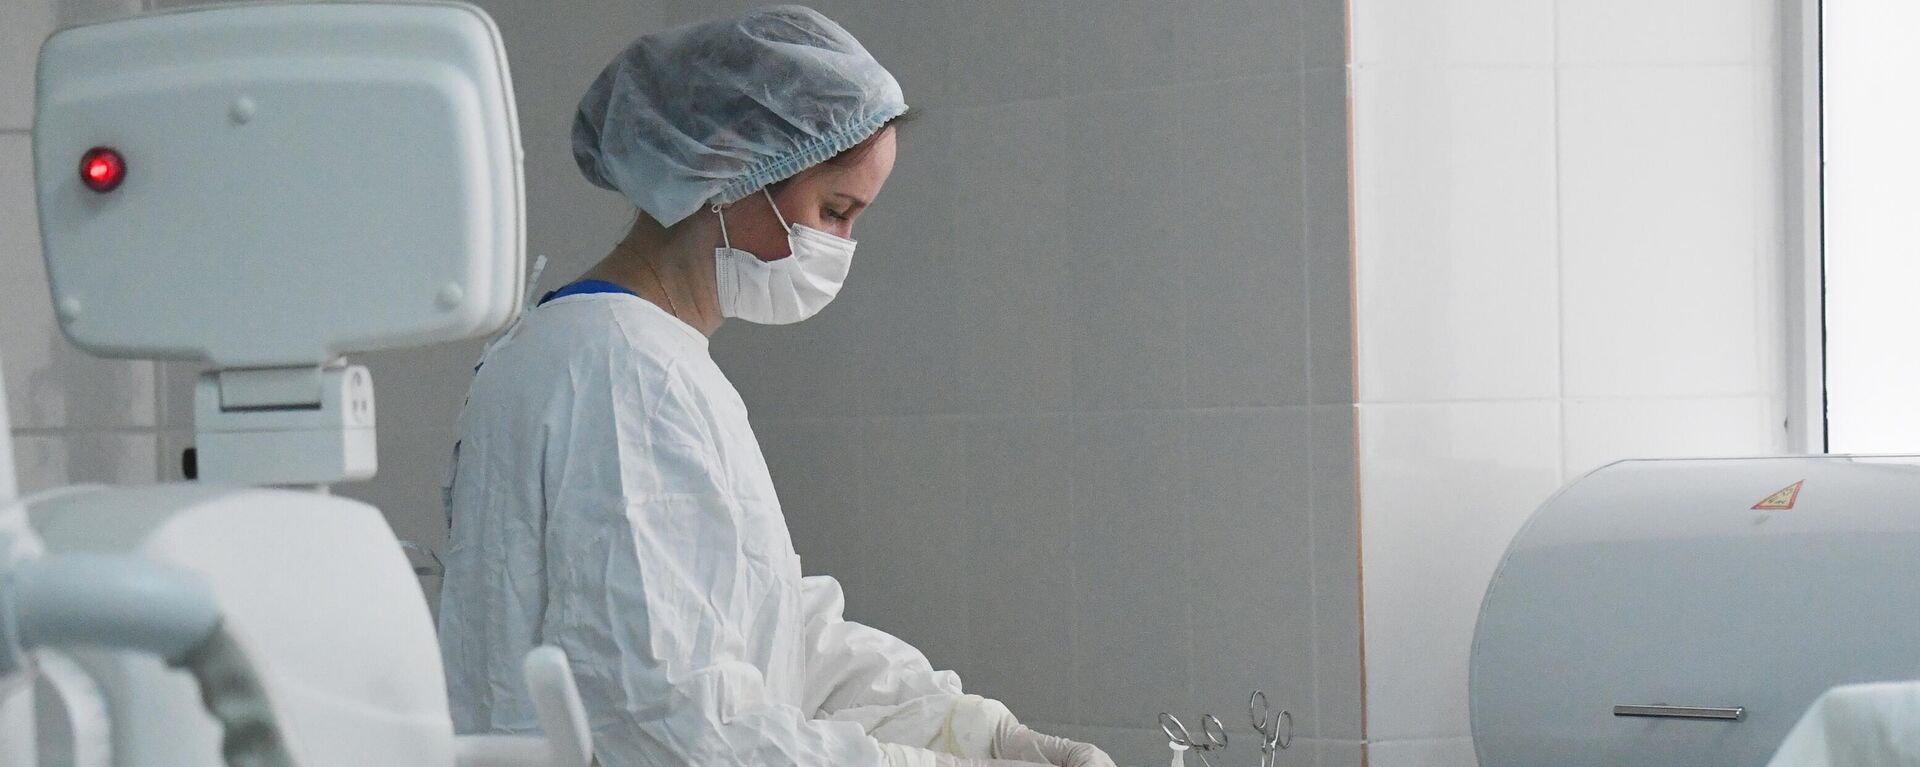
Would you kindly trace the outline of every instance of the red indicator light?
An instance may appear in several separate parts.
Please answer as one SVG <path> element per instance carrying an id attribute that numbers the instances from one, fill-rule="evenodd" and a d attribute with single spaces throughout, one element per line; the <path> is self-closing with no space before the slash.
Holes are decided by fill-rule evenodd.
<path id="1" fill-rule="evenodd" d="M 104 147 L 96 147 L 87 151 L 82 157 L 79 170 L 82 182 L 88 188 L 99 193 L 111 192 L 124 181 L 126 174 L 126 164 L 122 156 L 115 150 Z"/>

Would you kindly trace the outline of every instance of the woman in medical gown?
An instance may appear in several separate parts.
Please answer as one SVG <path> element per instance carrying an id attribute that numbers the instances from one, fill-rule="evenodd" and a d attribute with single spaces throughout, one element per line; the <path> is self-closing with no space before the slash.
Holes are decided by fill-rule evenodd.
<path id="1" fill-rule="evenodd" d="M 482 355 L 461 419 L 449 495 L 451 539 L 439 624 L 456 726 L 461 732 L 530 732 L 538 727 L 518 666 L 534 645 L 553 644 L 567 652 L 585 702 L 599 763 L 607 767 L 696 765 L 952 767 L 1019 762 L 1078 767 L 1112 767 L 1098 748 L 1032 732 L 996 701 L 964 693 L 959 679 L 890 634 L 844 619 L 841 589 L 830 577 L 804 577 L 743 401 L 709 355 L 708 338 L 727 317 L 774 325 L 805 320 L 832 300 L 850 270 L 853 222 L 880 191 L 894 165 L 896 121 L 908 111 L 897 81 L 842 27 L 808 8 L 781 6 L 642 36 L 608 65 L 582 98 L 573 128 L 576 160 L 589 181 L 629 197 L 640 211 L 631 233 L 581 279 L 547 295 Z"/>

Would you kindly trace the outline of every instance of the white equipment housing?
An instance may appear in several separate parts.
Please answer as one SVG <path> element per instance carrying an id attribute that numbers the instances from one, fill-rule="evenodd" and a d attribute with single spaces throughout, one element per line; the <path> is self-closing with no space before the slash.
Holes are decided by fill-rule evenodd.
<path id="1" fill-rule="evenodd" d="M 97 355 L 203 361 L 222 368 L 316 367 L 347 353 L 419 346 L 482 335 L 505 324 L 518 306 L 523 252 L 520 148 L 504 54 L 491 21 L 478 9 L 458 4 L 320 3 L 202 8 L 68 29 L 47 40 L 41 51 L 33 148 L 40 224 L 55 307 L 65 333 L 77 345 Z M 94 146 L 115 149 L 125 158 L 126 180 L 111 192 L 93 192 L 75 170 Z"/>
<path id="2" fill-rule="evenodd" d="M 189 10 L 62 30 L 44 43 L 39 64 L 34 153 L 40 224 L 57 318 L 74 344 L 101 356 L 201 361 L 217 368 L 196 391 L 198 462 L 202 479 L 267 484 L 325 483 L 371 477 L 376 467 L 372 397 L 365 377 L 339 368 L 340 355 L 470 338 L 501 327 L 518 308 L 524 259 L 521 154 L 504 52 L 490 18 L 461 4 L 324 3 L 247 5 Z M 116 152 L 122 171 L 111 190 L 97 191 L 78 170 L 95 148 Z"/>
<path id="3" fill-rule="evenodd" d="M 41 48 L 34 143 L 36 197 L 55 311 L 68 339 L 99 356 L 192 360 L 209 364 L 194 398 L 200 483 L 56 490 L 0 508 L 0 523 L 28 518 L 26 533 L 0 525 L 0 752 L 11 766 L 21 741 L 10 677 L 31 670 L 60 710 L 41 712 L 43 729 L 65 730 L 72 763 L 121 767 L 209 767 L 220 764 L 584 767 L 591 755 L 585 720 L 564 655 L 545 647 L 528 656 L 526 682 L 547 737 L 453 736 L 435 630 L 421 588 L 387 522 L 373 506 L 323 493 L 251 486 L 317 484 L 371 476 L 375 470 L 372 377 L 341 355 L 476 337 L 500 328 L 519 311 L 524 261 L 521 156 L 504 48 L 491 19 L 470 4 L 434 2 L 227 3 L 63 29 Z"/>
<path id="4" fill-rule="evenodd" d="M 313 493 L 184 483 L 144 488 L 78 488 L 39 499 L 28 507 L 30 520 L 50 552 L 121 554 L 199 575 L 212 589 L 225 627 L 259 662 L 276 718 L 283 722 L 285 746 L 299 765 L 388 764 L 452 765 L 455 747 L 437 646 L 428 610 L 407 563 L 378 509 L 354 501 Z M 116 765 L 218 765 L 222 730 L 201 704 L 199 686 L 186 674 L 140 653 L 82 648 L 60 650 L 92 678 L 106 697 L 109 741 Z"/>
<path id="5" fill-rule="evenodd" d="M 1815 698 L 1839 684 L 1920 678 L 1920 489 L 1920 458 L 1817 457 L 1626 461 L 1595 471 L 1546 502 L 1511 543 L 1483 602 L 1471 659 L 1472 729 L 1482 767 L 1637 765 L 1742 766 L 1763 765 Z"/>

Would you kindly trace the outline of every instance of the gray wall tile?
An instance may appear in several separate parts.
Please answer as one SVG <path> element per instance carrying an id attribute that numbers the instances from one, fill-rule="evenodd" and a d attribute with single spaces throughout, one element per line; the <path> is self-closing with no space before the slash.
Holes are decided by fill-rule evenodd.
<path id="1" fill-rule="evenodd" d="M 1061 218 L 1070 238 L 1074 406 L 1082 411 L 1176 406 L 1181 404 L 1185 378 L 1181 347 L 1184 342 L 1185 305 L 1181 285 L 1188 249 L 1176 246 L 1174 232 L 1180 216 L 1188 209 L 1178 197 L 1178 88 L 1077 97 L 1062 102 L 1073 143 L 1068 152 L 1068 190 Z"/>
<path id="2" fill-rule="evenodd" d="M 965 426 L 966 503 L 973 528 L 968 551 L 968 646 L 971 662 L 965 676 L 968 691 L 1003 700 L 1024 721 L 1074 721 L 1072 607 L 1075 603 L 1071 479 L 1073 433 L 1067 415 L 981 417 Z"/>
<path id="3" fill-rule="evenodd" d="M 1353 402 L 1355 394 L 1353 372 L 1354 336 L 1349 168 L 1348 78 L 1345 68 L 1308 70 L 1304 76 L 1304 203 L 1308 274 L 1305 286 L 1309 302 L 1311 399 L 1316 404 Z"/>
<path id="4" fill-rule="evenodd" d="M 1075 680 L 1081 723 L 1120 727 L 1153 721 L 1159 711 L 1191 709 L 1193 640 L 1189 594 L 1191 578 L 1185 498 L 1184 418 L 1176 412 L 1131 412 L 1076 415 L 1073 447 L 1073 516 Z"/>
<path id="5" fill-rule="evenodd" d="M 1359 547 L 1359 514 L 1356 494 L 1355 413 L 1352 405 L 1316 405 L 1310 413 L 1311 491 L 1312 588 L 1315 618 L 1312 660 L 1315 671 L 1315 736 L 1356 741 L 1362 736 L 1361 601 Z"/>
<path id="6" fill-rule="evenodd" d="M 955 555 L 970 539 L 971 522 L 965 506 L 961 423 L 951 418 L 902 417 L 867 420 L 862 437 L 862 493 L 853 540 L 860 553 L 864 575 L 858 591 L 848 592 L 848 617 L 900 636 L 923 651 L 937 668 L 959 669 L 968 666 L 967 634 L 969 599 L 967 558 Z"/>
<path id="7" fill-rule="evenodd" d="M 1312 743 L 1314 763 L 1322 767 L 1362 767 L 1366 764 L 1363 744 L 1357 741 L 1345 740 L 1317 740 Z"/>
<path id="8" fill-rule="evenodd" d="M 860 575 L 862 560 L 853 537 L 860 523 L 861 490 L 865 478 L 862 449 L 863 429 L 860 421 L 849 419 L 755 420 L 755 430 L 777 489 L 782 509 L 806 574 L 830 575 L 841 581 L 845 589 L 854 590 L 865 584 Z"/>
<path id="9" fill-rule="evenodd" d="M 846 27 L 899 80 L 908 104 L 915 109 L 936 109 L 948 105 L 958 87 L 950 73 L 949 51 L 963 44 L 943 15 L 950 8 L 971 4 L 951 3 L 936 4 L 904 2 L 897 0 L 827 0 L 812 5 Z"/>
<path id="10" fill-rule="evenodd" d="M 362 354 L 349 357 L 349 362 L 367 366 L 375 388 L 376 419 L 380 429 L 412 430 L 449 428 L 456 423 L 467 394 L 484 342 L 479 339 L 419 348 Z"/>
<path id="11" fill-rule="evenodd" d="M 734 323 L 715 337 L 716 356 L 747 397 L 749 407 L 761 406 L 760 393 L 777 386 L 813 396 L 802 402 L 769 396 L 776 410 L 802 410 L 794 415 L 811 416 L 843 410 L 861 415 L 903 415 L 953 411 L 949 393 L 954 375 L 957 299 L 952 287 L 963 267 L 954 259 L 951 163 L 947 144 L 955 114 L 932 111 L 902 130 L 895 171 L 872 208 L 857 221 L 853 234 L 860 244 L 848 282 L 835 302 L 817 318 L 791 327 L 769 328 Z M 731 352 L 737 336 L 747 343 L 779 344 L 779 349 L 762 346 L 767 356 L 756 360 Z"/>
<path id="12" fill-rule="evenodd" d="M 1305 60 L 1306 36 L 1299 0 L 1194 0 L 1180 3 L 1116 2 L 1109 0 L 1066 0 L 1065 67 L 1065 92 L 1072 94 L 1130 90 L 1174 83 L 1195 83 L 1300 70 Z"/>
<path id="13" fill-rule="evenodd" d="M 1296 71 L 1304 67 L 1306 27 L 1302 25 L 1301 0 L 1188 0 L 1177 5 L 1185 14 L 1179 29 L 1180 46 L 1185 57 L 1180 70 L 1191 81 L 1239 78 Z"/>
<path id="14" fill-rule="evenodd" d="M 1061 0 L 978 0 L 941 4 L 942 22 L 932 31 L 922 26 L 919 37 L 936 36 L 947 45 L 946 94 L 951 105 L 967 106 L 1060 96 L 1066 57 L 1065 1 Z M 886 57 L 879 60 L 892 66 Z"/>
<path id="15" fill-rule="evenodd" d="M 1348 0 L 1301 0 L 1303 59 L 1307 68 L 1345 67 L 1349 58 L 1349 35 L 1347 30 L 1349 6 Z"/>
<path id="16" fill-rule="evenodd" d="M 34 101 L 34 72 L 41 42 L 54 31 L 55 18 L 54 0 L 10 0 L 0 4 L 0 130 L 24 130 L 31 127 Z"/>
<path id="17" fill-rule="evenodd" d="M 1194 86 L 1181 92 L 1178 157 L 1181 208 L 1176 217 L 1176 249 L 1167 255 L 1180 260 L 1186 312 L 1182 345 L 1188 404 L 1196 407 L 1301 404 L 1307 402 L 1309 326 L 1302 175 L 1301 82 L 1297 72 L 1251 79 Z"/>
<path id="18" fill-rule="evenodd" d="M 1066 0 L 1065 64 L 1065 92 L 1077 94 L 1119 90 L 1133 90 L 1180 81 L 1182 65 L 1190 59 L 1181 46 L 1186 37 L 1185 18 L 1189 12 L 1185 4 L 1138 0 Z"/>
<path id="19" fill-rule="evenodd" d="M 140 14 L 143 10 L 143 0 L 47 0 L 48 4 L 55 6 L 56 24 L 61 27 L 105 21 Z M 168 3 L 158 2 L 155 7 L 166 7 Z"/>
<path id="20" fill-rule="evenodd" d="M 862 344 L 844 343 L 839 340 L 859 336 L 871 325 L 873 315 L 884 307 L 876 306 L 872 289 L 863 284 L 878 256 L 870 243 L 864 243 L 857 249 L 849 282 L 835 301 L 806 322 L 782 326 L 755 326 L 735 320 L 716 333 L 710 344 L 712 355 L 758 418 L 793 419 L 854 416 L 878 409 L 871 407 L 873 391 L 903 387 L 898 377 L 921 374 L 925 370 L 894 357 L 884 357 Z M 897 405 L 888 412 L 905 412 L 897 395 L 887 400 Z M 848 380 L 854 370 L 866 373 L 853 381 Z M 884 383 L 868 376 L 885 376 Z"/>
<path id="21" fill-rule="evenodd" d="M 1254 689 L 1264 690 L 1272 706 L 1292 711 L 1298 730 L 1311 733 L 1314 723 L 1314 669 L 1312 663 L 1314 606 L 1312 585 L 1310 484 L 1312 443 L 1306 408 L 1196 410 L 1187 416 L 1187 457 L 1191 473 L 1186 506 L 1190 519 L 1187 558 L 1191 564 L 1193 639 L 1190 651 L 1197 705 L 1208 711 L 1240 712 Z M 1244 716 L 1222 714 L 1231 723 Z"/>
<path id="22" fill-rule="evenodd" d="M 956 345 L 939 351 L 957 361 L 952 380 L 953 405 L 963 412 L 994 413 L 1060 410 L 1071 405 L 1071 339 L 1069 282 L 1073 274 L 1073 245 L 1059 218 L 1067 191 L 1067 151 L 1072 140 L 1056 101 L 1028 101 L 1000 106 L 966 110 L 957 115 L 951 141 L 955 187 L 953 194 L 955 271 L 951 285 L 957 296 Z"/>

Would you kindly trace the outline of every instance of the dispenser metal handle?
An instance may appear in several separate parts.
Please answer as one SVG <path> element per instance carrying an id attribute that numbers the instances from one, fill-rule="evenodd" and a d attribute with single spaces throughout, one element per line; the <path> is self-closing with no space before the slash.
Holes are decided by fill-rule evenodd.
<path id="1" fill-rule="evenodd" d="M 423 555 L 431 561 L 431 565 L 413 566 L 413 571 L 416 576 L 443 576 L 445 569 L 444 564 L 433 550 L 429 547 L 410 540 L 400 540 L 399 544 L 402 549 Z"/>
<path id="2" fill-rule="evenodd" d="M 1744 719 L 1745 707 L 1713 707 L 1679 706 L 1656 704 L 1654 705 L 1616 705 L 1613 710 L 1614 717 L 1664 718 L 1701 720 L 1738 721 Z"/>

